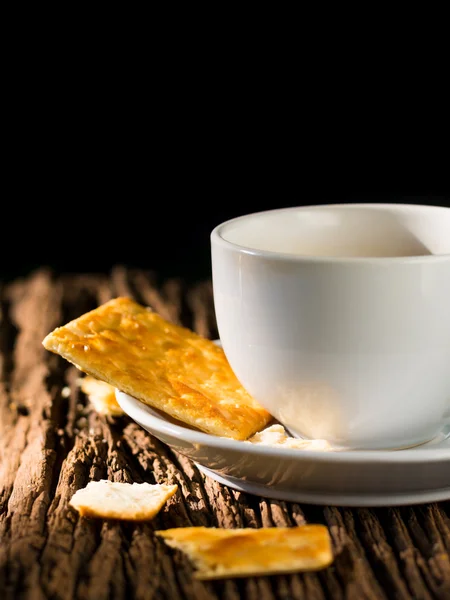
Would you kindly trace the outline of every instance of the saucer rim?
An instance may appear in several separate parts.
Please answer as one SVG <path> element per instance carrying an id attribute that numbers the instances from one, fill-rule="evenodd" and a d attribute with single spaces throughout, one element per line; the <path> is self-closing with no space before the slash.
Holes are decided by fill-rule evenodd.
<path id="1" fill-rule="evenodd" d="M 301 460 L 312 460 L 322 462 L 375 463 L 379 462 L 398 463 L 410 462 L 415 463 L 425 463 L 446 461 L 450 460 L 450 444 L 448 448 L 441 447 L 424 449 L 420 445 L 410 448 L 394 450 L 352 450 L 322 451 L 306 449 L 300 449 L 254 444 L 239 440 L 217 436 L 185 427 L 169 422 L 160 415 L 152 414 L 152 408 L 143 402 L 116 388 L 115 393 L 117 401 L 124 412 L 135 421 L 151 431 L 156 431 L 193 444 L 234 451 L 241 451 L 258 456 L 272 456 L 278 458 Z"/>
<path id="2" fill-rule="evenodd" d="M 301 490 L 297 491 L 281 490 L 265 484 L 248 481 L 231 476 L 223 475 L 212 469 L 194 461 L 199 471 L 223 485 L 229 486 L 237 491 L 259 496 L 270 499 L 324 506 L 331 506 L 357 508 L 398 507 L 416 505 L 427 503 L 446 501 L 450 498 L 450 487 L 448 486 L 413 492 L 375 493 L 355 493 L 341 492 L 327 493 Z"/>

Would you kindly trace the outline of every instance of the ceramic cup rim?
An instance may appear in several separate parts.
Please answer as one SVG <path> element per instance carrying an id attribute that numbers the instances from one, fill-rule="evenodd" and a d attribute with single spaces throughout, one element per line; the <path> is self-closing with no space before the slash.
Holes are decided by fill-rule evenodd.
<path id="1" fill-rule="evenodd" d="M 413 256 L 386 256 L 380 257 L 360 256 L 321 256 L 294 254 L 270 250 L 262 250 L 230 241 L 225 237 L 226 229 L 239 222 L 250 221 L 264 215 L 270 216 L 282 213 L 310 211 L 325 209 L 338 210 L 342 208 L 371 209 L 395 211 L 437 212 L 448 213 L 450 209 L 446 206 L 402 203 L 333 203 L 318 205 L 298 205 L 253 212 L 234 217 L 217 224 L 210 233 L 210 239 L 211 243 L 245 254 L 257 257 L 279 261 L 297 263 L 350 264 L 416 264 L 443 262 L 450 261 L 450 253 Z"/>

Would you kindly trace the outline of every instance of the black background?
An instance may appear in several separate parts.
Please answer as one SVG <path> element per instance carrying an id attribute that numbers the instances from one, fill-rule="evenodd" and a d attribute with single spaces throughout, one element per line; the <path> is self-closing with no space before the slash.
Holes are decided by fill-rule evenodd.
<path id="1" fill-rule="evenodd" d="M 448 95 L 438 88 L 446 78 L 431 76 L 427 84 L 417 79 L 417 63 L 411 60 L 411 79 L 404 78 L 405 60 L 388 79 L 383 69 L 361 64 L 361 68 L 334 59 L 335 48 L 316 64 L 311 56 L 281 56 L 270 43 L 241 50 L 227 39 L 206 45 L 200 40 L 172 37 L 156 50 L 146 36 L 106 27 L 89 35 L 71 34 L 70 26 L 40 28 L 20 22 L 21 31 L 13 32 L 3 74 L 2 99 L 2 191 L 0 199 L 0 278 L 5 281 L 46 264 L 59 272 L 107 272 L 117 263 L 160 272 L 162 277 L 178 276 L 194 280 L 210 276 L 209 234 L 212 228 L 223 220 L 249 212 L 287 206 L 336 202 L 408 202 L 444 205 L 450 202 L 450 168 L 448 120 Z M 422 68 L 430 71 L 436 57 Z M 344 66 L 353 66 L 346 78 Z"/>
<path id="2" fill-rule="evenodd" d="M 199 194 L 180 189 L 171 197 L 159 196 L 150 187 L 138 198 L 124 186 L 120 192 L 107 185 L 107 193 L 97 198 L 69 196 L 51 200 L 46 207 L 44 198 L 31 209 L 19 205 L 11 209 L 9 230 L 1 241 L 2 265 L 2 278 L 6 280 L 25 275 L 42 265 L 50 266 L 55 272 L 109 272 L 114 265 L 120 264 L 156 272 L 162 277 L 181 277 L 190 282 L 210 277 L 210 232 L 214 226 L 225 220 L 245 213 L 279 207 L 332 202 L 400 202 L 448 205 L 449 194 L 417 194 L 362 191 L 358 193 L 325 189 L 323 193 L 302 193 L 287 197 L 275 190 L 263 197 L 257 194 L 244 197 L 234 196 L 231 191 L 221 194 L 214 192 Z"/>
<path id="3" fill-rule="evenodd" d="M 164 168 L 135 166 L 124 160 L 98 161 L 95 169 L 55 158 L 50 165 L 38 159 L 38 168 L 30 162 L 16 182 L 21 194 L 7 194 L 3 204 L 6 215 L 3 234 L 0 241 L 1 261 L 1 279 L 6 280 L 25 275 L 42 265 L 50 266 L 55 272 L 109 272 L 114 265 L 120 264 L 156 272 L 162 277 L 180 277 L 192 282 L 210 277 L 210 232 L 214 226 L 227 219 L 249 212 L 296 205 L 350 202 L 398 202 L 448 205 L 450 196 L 440 179 L 417 181 L 412 170 L 409 178 L 387 180 L 379 173 L 377 178 L 367 173 L 354 183 L 351 177 L 330 177 L 327 164 L 321 163 L 322 178 L 301 169 L 271 169 L 270 160 L 246 170 L 215 165 L 205 156 L 201 166 L 193 164 L 192 159 L 170 161 Z"/>
<path id="4" fill-rule="evenodd" d="M 388 122 L 372 122 L 373 115 L 354 115 L 343 122 L 343 115 L 309 112 L 299 124 L 299 113 L 291 106 L 280 113 L 276 104 L 268 111 L 235 102 L 232 113 L 226 100 L 211 99 L 208 105 L 177 96 L 160 98 L 152 106 L 148 95 L 141 98 L 124 84 L 118 94 L 91 81 L 79 76 L 77 84 L 54 77 L 43 79 L 36 64 L 8 90 L 9 110 L 6 114 L 1 205 L 0 278 L 6 280 L 22 276 L 45 264 L 58 272 L 109 272 L 114 265 L 120 264 L 156 272 L 162 277 L 180 277 L 192 282 L 210 277 L 210 231 L 221 221 L 250 212 L 299 205 L 350 202 L 395 202 L 446 205 L 450 203 L 450 165 L 448 141 L 442 129 L 434 129 L 437 141 L 407 122 L 403 131 Z"/>

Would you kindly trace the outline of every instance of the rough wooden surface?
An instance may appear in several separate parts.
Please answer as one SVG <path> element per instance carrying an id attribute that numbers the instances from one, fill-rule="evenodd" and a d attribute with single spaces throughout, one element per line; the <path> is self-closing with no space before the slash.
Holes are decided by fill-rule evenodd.
<path id="1" fill-rule="evenodd" d="M 450 599 L 450 524 L 448 503 L 389 509 L 342 509 L 273 501 L 236 492 L 204 477 L 188 459 L 176 454 L 127 418 L 100 417 L 92 408 L 77 386 L 78 372 L 64 360 L 43 350 L 41 341 L 51 329 L 113 297 L 125 294 L 154 308 L 164 317 L 186 325 L 208 337 L 216 337 L 210 282 L 202 282 L 188 289 L 181 281 L 159 281 L 156 275 L 117 268 L 108 275 L 72 275 L 60 278 L 45 269 L 1 287 L 0 366 L 2 375 L 0 383 L 0 599 L 166 599 L 279 600 Z M 327 523 L 333 538 L 335 563 L 323 572 L 203 583 L 193 580 L 191 567 L 183 556 L 169 549 L 152 534 L 155 529 L 185 525 L 214 525 L 224 527 L 289 525 L 307 522 Z M 67 504 L 74 492 L 94 478 L 121 481 L 178 483 L 179 491 L 152 523 L 137 525 L 80 518 Z"/>

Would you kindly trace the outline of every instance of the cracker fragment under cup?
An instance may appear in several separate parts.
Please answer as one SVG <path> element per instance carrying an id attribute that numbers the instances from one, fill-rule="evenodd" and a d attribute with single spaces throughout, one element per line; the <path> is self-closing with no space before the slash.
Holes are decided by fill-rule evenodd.
<path id="1" fill-rule="evenodd" d="M 236 577 L 264 576 L 305 571 L 315 571 L 328 567 L 333 561 L 333 553 L 331 540 L 327 527 L 320 524 L 308 524 L 290 527 L 224 529 L 220 528 L 194 527 L 175 528 L 155 531 L 167 545 L 184 553 L 188 557 L 195 568 L 194 577 L 198 579 L 214 579 Z"/>
<path id="2" fill-rule="evenodd" d="M 132 521 L 145 521 L 153 519 L 167 502 L 176 492 L 178 488 L 177 484 L 171 485 L 161 484 L 113 482 L 106 480 L 88 482 L 86 487 L 79 490 L 73 495 L 69 503 L 82 516 L 88 517 Z"/>
<path id="3" fill-rule="evenodd" d="M 80 379 L 79 385 L 81 389 L 86 395 L 96 412 L 102 415 L 116 417 L 124 415 L 124 412 L 116 400 L 115 388 L 109 384 L 105 382 L 88 375 Z"/>
<path id="4" fill-rule="evenodd" d="M 86 373 L 183 422 L 202 431 L 224 437 L 244 440 L 260 430 L 272 419 L 271 415 L 251 397 L 238 380 L 231 368 L 222 349 L 211 340 L 205 338 L 188 329 L 169 322 L 151 310 L 126 297 L 120 297 L 111 300 L 48 334 L 42 343 L 46 349 L 60 355 Z"/>

